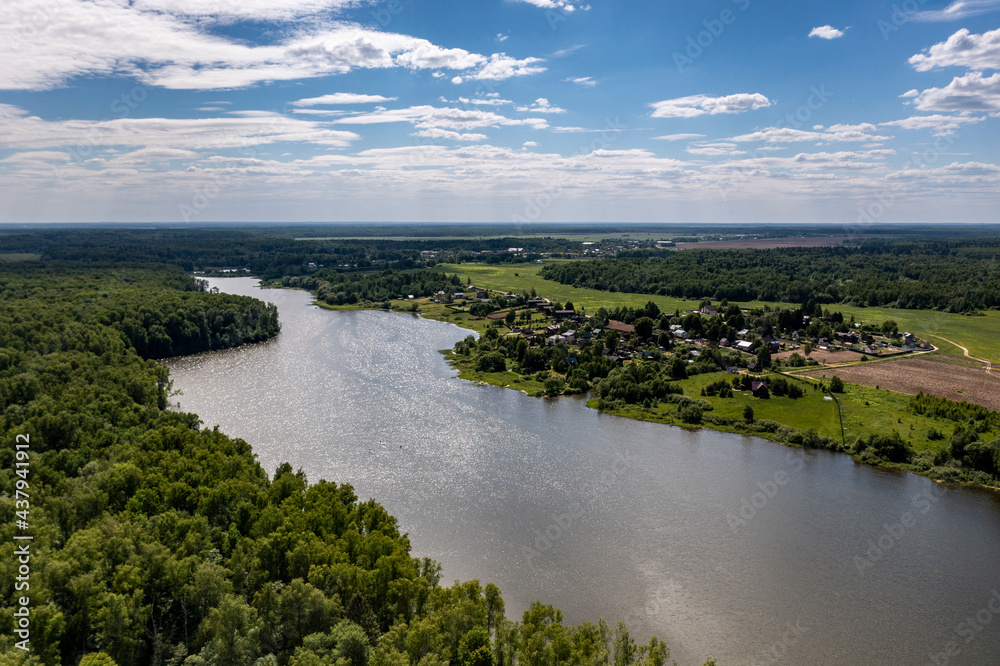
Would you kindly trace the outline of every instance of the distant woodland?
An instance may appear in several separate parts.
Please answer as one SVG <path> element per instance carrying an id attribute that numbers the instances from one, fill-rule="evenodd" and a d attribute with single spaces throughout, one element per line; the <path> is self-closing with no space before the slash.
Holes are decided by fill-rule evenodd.
<path id="1" fill-rule="evenodd" d="M 814 302 L 965 312 L 1000 307 L 1000 239 L 981 240 L 865 242 L 857 246 L 752 250 L 695 250 L 622 253 L 618 258 L 546 265 L 540 276 L 568 285 L 610 291 L 664 295 L 690 299 L 707 298 L 742 302 L 756 300 L 799 303 Z"/>

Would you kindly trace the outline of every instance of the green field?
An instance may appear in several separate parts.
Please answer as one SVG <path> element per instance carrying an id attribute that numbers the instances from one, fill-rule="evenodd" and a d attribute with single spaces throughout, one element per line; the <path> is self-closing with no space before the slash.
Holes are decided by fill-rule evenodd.
<path id="1" fill-rule="evenodd" d="M 581 289 L 543 279 L 538 274 L 543 264 L 515 264 L 493 265 L 471 264 L 442 264 L 436 267 L 448 273 L 456 273 L 463 278 L 468 277 L 476 286 L 503 291 L 530 291 L 533 287 L 540 296 L 562 301 L 571 300 L 576 307 L 584 306 L 590 313 L 602 306 L 610 308 L 620 306 L 643 307 L 650 299 L 664 311 L 694 309 L 699 303 L 670 297 Z M 835 305 L 829 309 L 840 311 L 847 317 L 854 315 L 857 321 L 866 321 L 879 324 L 887 320 L 895 320 L 901 330 L 911 332 L 919 338 L 927 340 L 947 353 L 962 356 L 961 349 L 930 336 L 938 335 L 966 346 L 974 357 L 983 358 L 1000 364 L 1000 311 L 987 311 L 984 316 L 967 316 L 928 310 L 902 310 L 887 308 L 866 308 Z M 761 301 L 741 304 L 756 308 L 765 304 Z M 548 260 L 548 264 L 566 260 Z M 783 304 L 769 303 L 774 306 Z"/>
<path id="2" fill-rule="evenodd" d="M 612 308 L 621 306 L 644 307 L 647 302 L 652 301 L 663 311 L 690 310 L 698 307 L 700 301 L 686 300 L 663 296 L 604 291 L 578 288 L 547 280 L 537 275 L 544 264 L 529 263 L 492 265 L 476 264 L 440 264 L 434 268 L 450 274 L 457 274 L 463 279 L 467 277 L 478 287 L 504 291 L 520 292 L 535 289 L 537 294 L 555 301 L 572 301 L 577 310 L 582 306 L 590 313 L 601 307 Z M 748 306 L 763 306 L 762 301 L 742 304 Z M 567 260 L 546 260 L 548 264 Z"/>
<path id="3" fill-rule="evenodd" d="M 31 253 L 0 253 L 0 263 L 13 263 L 33 261 L 39 261 L 42 255 Z"/>

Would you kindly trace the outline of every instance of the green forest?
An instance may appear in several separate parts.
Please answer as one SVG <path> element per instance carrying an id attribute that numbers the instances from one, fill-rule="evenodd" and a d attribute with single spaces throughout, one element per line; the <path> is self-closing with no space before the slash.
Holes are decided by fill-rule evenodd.
<path id="1" fill-rule="evenodd" d="M 5 664 L 74 665 L 352 666 L 570 664 L 660 665 L 669 661 L 669 649 L 657 638 L 639 646 L 624 626 L 601 622 L 568 626 L 557 608 L 537 602 L 516 622 L 506 618 L 499 588 L 474 581 L 442 587 L 438 563 L 414 557 L 394 518 L 374 501 L 360 502 L 349 483 L 311 482 L 286 463 L 270 475 L 258 464 L 248 443 L 201 426 L 195 415 L 165 410 L 170 390 L 169 374 L 154 358 L 264 340 L 279 332 L 275 310 L 252 298 L 209 293 L 175 266 L 32 264 L 0 265 L 0 495 L 0 597 L 7 606 L 0 615 L 0 658 Z M 20 519 L 27 519 L 31 542 L 29 588 L 14 589 L 18 568 L 14 537 Z M 13 604 L 30 594 L 30 653 L 18 648 Z M 31 441 L 25 469 L 14 447 L 19 435 Z"/>
<path id="2" fill-rule="evenodd" d="M 695 300 L 702 299 L 804 303 L 811 300 L 823 304 L 839 303 L 870 307 L 874 306 L 966 312 L 1000 307 L 1000 239 L 905 241 L 867 241 L 854 246 L 752 250 L 692 250 L 621 253 L 618 258 L 545 265 L 539 275 L 570 286 L 617 292 L 655 294 Z"/>

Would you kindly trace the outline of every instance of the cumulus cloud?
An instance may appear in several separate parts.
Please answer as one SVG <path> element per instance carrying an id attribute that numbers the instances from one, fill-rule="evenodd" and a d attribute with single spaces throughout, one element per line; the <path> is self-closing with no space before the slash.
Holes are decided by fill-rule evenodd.
<path id="1" fill-rule="evenodd" d="M 592 87 L 597 85 L 597 82 L 590 77 L 571 77 L 563 79 L 563 82 L 574 83 L 574 84 L 586 87 Z"/>
<path id="2" fill-rule="evenodd" d="M 208 33 L 203 22 L 184 17 L 183 13 L 209 11 L 208 2 L 183 0 L 176 10 L 156 10 L 157 4 L 75 0 L 6 0 L 0 4 L 0 25 L 4 26 L 5 39 L 0 42 L 0 89 L 41 90 L 60 86 L 76 76 L 129 75 L 149 85 L 178 89 L 221 89 L 246 87 L 269 81 L 285 81 L 341 74 L 356 69 L 398 68 L 463 71 L 469 78 L 498 80 L 545 71 L 539 58 L 517 59 L 502 53 L 483 55 L 456 48 L 446 48 L 421 38 L 374 30 L 350 23 L 307 24 L 275 42 L 261 45 Z M 298 0 L 253 0 L 249 3 L 221 3 L 244 18 L 267 17 L 271 3 L 282 14 L 341 5 L 346 3 Z"/>
<path id="3" fill-rule="evenodd" d="M 913 20 L 925 22 L 941 22 L 958 20 L 995 11 L 1000 8 L 1000 0 L 957 0 L 942 10 L 927 10 L 913 15 Z"/>
<path id="4" fill-rule="evenodd" d="M 917 97 L 919 93 L 919 91 L 915 89 L 912 89 L 898 96 L 901 98 L 905 98 L 907 99 Z"/>
<path id="5" fill-rule="evenodd" d="M 827 40 L 831 40 L 842 37 L 845 33 L 841 30 L 828 25 L 824 25 L 812 29 L 808 36 L 811 38 L 815 37 Z"/>
<path id="6" fill-rule="evenodd" d="M 555 114 L 566 113 L 565 109 L 559 107 L 551 106 L 548 99 L 544 98 L 537 98 L 533 104 L 526 106 L 516 107 L 516 110 L 520 112 L 528 112 L 548 114 Z"/>
<path id="7" fill-rule="evenodd" d="M 371 103 L 380 103 L 397 100 L 397 97 L 387 97 L 380 95 L 359 94 L 347 93 L 335 93 L 316 97 L 302 99 L 292 102 L 292 105 L 297 106 L 336 105 L 364 104 Z"/>
<path id="8" fill-rule="evenodd" d="M 649 105 L 654 109 L 650 116 L 656 118 L 691 118 L 705 115 L 728 114 L 741 113 L 771 106 L 772 102 L 766 97 L 759 93 L 740 93 L 721 97 L 711 97 L 707 95 L 696 95 L 661 101 Z"/>
<path id="9" fill-rule="evenodd" d="M 909 62 L 917 71 L 929 71 L 934 69 L 955 66 L 978 70 L 1000 69 L 1000 29 L 978 34 L 974 34 L 964 28 L 954 33 L 944 42 L 935 44 L 923 52 L 910 57 Z"/>
<path id="10" fill-rule="evenodd" d="M 812 141 L 817 142 L 879 142 L 888 140 L 892 137 L 873 134 L 877 129 L 875 125 L 864 123 L 856 125 L 833 125 L 824 129 L 821 125 L 811 131 L 789 128 L 772 127 L 739 136 L 731 137 L 728 141 L 741 142 L 789 143 Z"/>
<path id="11" fill-rule="evenodd" d="M 949 112 L 960 111 L 1000 111 L 1000 73 L 987 77 L 980 72 L 971 72 L 963 76 L 956 77 L 944 88 L 932 88 L 922 91 L 914 100 L 915 107 L 922 111 L 945 111 Z"/>

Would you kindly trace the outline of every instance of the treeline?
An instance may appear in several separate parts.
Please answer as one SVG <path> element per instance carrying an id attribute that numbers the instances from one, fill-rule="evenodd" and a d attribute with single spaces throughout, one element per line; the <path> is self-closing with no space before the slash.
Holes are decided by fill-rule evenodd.
<path id="1" fill-rule="evenodd" d="M 430 270 L 405 272 L 389 270 L 378 273 L 359 274 L 341 273 L 329 270 L 321 270 L 307 277 L 286 276 L 280 281 L 283 286 L 307 289 L 314 292 L 318 300 L 331 305 L 378 304 L 412 295 L 417 298 L 429 296 L 441 291 L 451 293 L 464 288 L 457 275 L 448 276 L 444 273 Z"/>
<path id="2" fill-rule="evenodd" d="M 116 313 L 130 311 L 138 292 L 167 321 L 171 304 L 196 303 L 213 313 L 231 301 L 239 311 L 246 303 L 203 292 L 173 268 L 123 268 L 119 271 L 63 267 L 60 271 L 23 266 L 0 268 L 0 527 L 0 659 L 6 664 L 112 666 L 314 666 L 497 665 L 570 663 L 662 665 L 670 653 L 657 639 L 640 647 L 624 628 L 602 623 L 567 627 L 553 607 L 535 603 L 518 624 L 506 619 L 499 589 L 474 581 L 441 588 L 439 564 L 414 557 L 394 518 L 374 501 L 360 502 L 350 485 L 322 481 L 310 484 L 302 472 L 282 463 L 271 478 L 256 461 L 248 443 L 200 426 L 197 416 L 164 410 L 170 381 L 165 367 L 140 355 Z M 19 566 L 13 534 L 31 534 L 29 587 L 14 588 Z M 18 648 L 14 611 L 21 596 L 30 596 L 30 653 Z M 16 475 L 16 436 L 30 437 L 27 472 Z M 225 317 L 205 316 L 211 339 L 227 339 Z M 30 499 L 14 498 L 18 488 Z"/>
<path id="3" fill-rule="evenodd" d="M 811 300 L 823 304 L 838 303 L 918 309 L 935 309 L 959 312 L 1000 307 L 1000 239 L 944 241 L 867 241 L 857 246 L 747 250 L 688 250 L 672 252 L 665 256 L 647 256 L 551 264 L 542 268 L 541 276 L 567 285 L 616 292 L 656 294 L 689 299 L 707 298 L 736 301 L 758 300 L 803 303 Z"/>
<path id="4" fill-rule="evenodd" d="M 440 262 L 477 261 L 493 263 L 532 261 L 547 253 L 580 252 L 580 242 L 562 239 L 501 237 L 468 239 L 436 238 L 421 240 L 406 240 L 390 238 L 322 238 L 323 227 L 295 228 L 116 229 L 0 231 L 0 244 L 8 253 L 38 254 L 43 261 L 150 262 L 175 264 L 189 272 L 228 268 L 249 268 L 255 275 L 267 279 L 277 279 L 287 275 L 308 275 L 320 267 L 348 272 L 394 269 L 403 270 L 432 267 Z M 522 248 L 524 253 L 508 253 L 511 247 Z"/>

